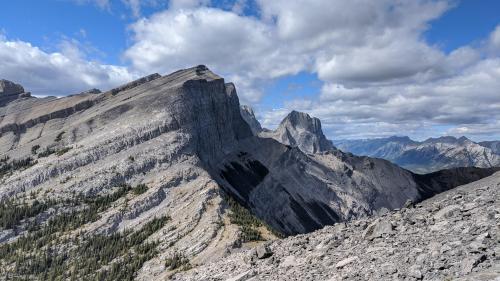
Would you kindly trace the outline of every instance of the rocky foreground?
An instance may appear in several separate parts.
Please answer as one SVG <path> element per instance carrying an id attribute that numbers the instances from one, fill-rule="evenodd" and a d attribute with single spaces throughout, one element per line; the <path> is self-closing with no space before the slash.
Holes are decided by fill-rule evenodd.
<path id="1" fill-rule="evenodd" d="M 273 242 L 267 245 L 234 253 L 219 261 L 173 276 L 172 280 L 366 280 L 500 280 L 500 172 L 491 176 L 440 194 L 415 206 L 411 204 L 401 210 L 397 210 L 378 216 L 330 226 L 309 234 L 295 236 Z"/>

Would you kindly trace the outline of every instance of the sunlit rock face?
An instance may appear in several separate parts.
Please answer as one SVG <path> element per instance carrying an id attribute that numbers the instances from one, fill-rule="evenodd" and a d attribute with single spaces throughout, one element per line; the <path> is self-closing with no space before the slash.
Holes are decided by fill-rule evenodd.
<path id="1" fill-rule="evenodd" d="M 284 144 L 294 147 L 297 147 L 305 153 L 314 153 L 327 151 L 335 149 L 331 141 L 327 140 L 323 133 L 321 126 L 321 121 L 317 118 L 311 117 L 306 113 L 295 111 L 291 111 L 282 121 L 275 131 L 270 131 L 262 132 L 260 136 L 273 138 Z"/>

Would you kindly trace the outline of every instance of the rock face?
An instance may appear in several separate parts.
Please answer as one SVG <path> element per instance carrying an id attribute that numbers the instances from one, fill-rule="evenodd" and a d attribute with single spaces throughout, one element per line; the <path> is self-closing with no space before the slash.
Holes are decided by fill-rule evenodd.
<path id="1" fill-rule="evenodd" d="M 22 98 L 21 94 L 14 99 L 7 100 L 0 107 L 0 254 L 0 276 L 19 276 L 43 279 L 50 273 L 61 279 L 99 279 L 95 274 L 126 274 L 118 280 L 127 280 L 132 276 L 139 280 L 163 280 L 180 267 L 184 269 L 222 257 L 237 249 L 247 237 L 256 237 L 255 231 L 270 238 L 276 237 L 263 230 L 248 230 L 249 224 L 264 228 L 262 221 L 284 235 L 310 232 L 324 226 L 402 207 L 409 200 L 415 202 L 463 183 L 491 174 L 493 170 L 478 172 L 472 169 L 463 172 L 461 178 L 447 178 L 450 174 L 434 174 L 421 178 L 385 160 L 358 157 L 335 150 L 325 139 L 318 120 L 296 112 L 285 119 L 279 132 L 288 132 L 290 137 L 281 140 L 296 143 L 297 147 L 280 143 L 274 139 L 255 136 L 242 116 L 235 87 L 202 65 L 163 76 L 154 74 L 100 94 L 86 93 L 60 98 Z M 259 250 L 262 261 L 269 261 L 275 256 L 272 247 Z M 238 209 L 228 209 L 232 204 L 228 197 L 246 207 L 257 219 Z M 15 266 L 20 259 L 31 265 L 45 264 L 44 272 L 39 272 L 39 266 Z M 256 275 L 250 271 L 237 278 Z M 98 263 L 90 263 L 102 253 Z M 124 248 L 108 250 L 111 246 Z M 45 257 L 58 262 L 49 263 Z M 356 259 L 342 268 L 355 263 Z"/>
<path id="2" fill-rule="evenodd" d="M 418 173 L 426 173 L 448 168 L 459 167 L 493 167 L 500 166 L 500 154 L 498 148 L 498 142 L 488 142 L 476 143 L 464 137 L 458 138 L 447 136 L 448 137 L 432 138 L 428 139 L 422 142 L 413 141 L 407 137 L 394 137 L 377 139 L 357 140 L 345 140 L 333 141 L 339 149 L 353 153 L 357 155 L 363 155 L 385 159 Z"/>
<path id="3" fill-rule="evenodd" d="M 254 135 L 258 135 L 263 129 L 262 129 L 261 125 L 256 118 L 254 112 L 252 108 L 246 105 L 241 105 L 240 109 L 241 115 L 250 127 Z"/>
<path id="4" fill-rule="evenodd" d="M 2 79 L 0 79 L 0 106 L 2 106 L 7 103 L 20 97 L 28 97 L 31 95 L 28 93 L 24 93 L 24 88 L 20 85 L 10 81 Z"/>
<path id="5" fill-rule="evenodd" d="M 224 280 L 250 270 L 254 273 L 251 280 L 460 280 L 500 280 L 500 233 L 497 226 L 500 215 L 500 173 L 496 173 L 488 178 L 442 193 L 411 208 L 390 212 L 380 216 L 355 220 L 349 223 L 326 227 L 310 234 L 291 237 L 273 242 L 269 246 L 273 254 L 270 258 L 247 263 L 243 257 L 248 255 L 248 251 L 242 251 L 190 271 L 176 274 L 171 280 Z"/>
<path id="6" fill-rule="evenodd" d="M 31 222 L 37 221 L 40 226 L 63 212 L 77 212 L 83 205 L 91 209 L 92 198 L 114 198 L 112 202 L 96 209 L 98 216 L 89 218 L 78 230 L 90 235 L 121 233 L 125 231 L 139 231 L 158 218 L 169 218 L 167 222 L 148 237 L 148 241 L 153 241 L 160 254 L 148 258 L 136 275 L 139 280 L 162 279 L 168 271 L 164 264 L 166 259 L 177 253 L 183 253 L 193 265 L 225 254 L 227 250 L 240 243 L 240 227 L 229 222 L 227 205 L 221 189 L 208 168 L 221 161 L 225 154 L 234 149 L 240 139 L 253 136 L 240 114 L 238 100 L 233 86 L 203 66 L 199 66 L 160 77 L 155 75 L 98 95 L 90 93 L 59 98 L 36 98 L 12 100 L 0 109 L 0 159 L 8 159 L 0 164 L 0 197 L 4 203 L 9 197 L 30 202 L 35 198 L 51 208 L 40 208 L 28 218 L 15 222 L 15 227 L 0 228 L 1 243 L 18 239 Z M 58 247 L 53 249 L 53 253 L 62 253 L 70 247 L 61 240 Z M 142 184 L 142 188 L 123 193 L 126 186 L 136 187 Z M 76 200 L 75 207 L 64 202 L 84 198 Z M 0 258 L 0 264 L 6 265 L 11 263 Z M 76 279 L 94 279 L 87 275 Z"/>
<path id="7" fill-rule="evenodd" d="M 428 198 L 435 194 L 492 174 L 497 169 L 452 169 L 420 177 L 389 162 L 381 159 L 355 156 L 335 149 L 323 134 L 320 121 L 304 113 L 293 111 L 281 123 L 280 127 L 274 131 L 262 131 L 257 138 L 250 138 L 243 140 L 235 151 L 227 156 L 219 167 L 220 183 L 225 190 L 260 218 L 277 230 L 285 234 L 306 233 L 334 223 L 353 219 L 389 209 L 402 208 L 408 200 L 415 202 Z M 274 139 L 287 146 L 282 146 Z"/>
<path id="8" fill-rule="evenodd" d="M 0 94 L 5 95 L 12 95 L 17 94 L 24 93 L 24 88 L 20 85 L 7 80 L 1 79 L 0 82 Z"/>
<path id="9" fill-rule="evenodd" d="M 308 114 L 295 111 L 293 111 L 285 117 L 275 131 L 263 132 L 259 135 L 263 137 L 273 138 L 282 143 L 293 147 L 297 147 L 302 151 L 306 153 L 314 153 L 332 150 L 335 149 L 331 141 L 327 140 L 323 133 L 321 126 L 321 121 L 317 118 L 311 118 Z"/>
<path id="10" fill-rule="evenodd" d="M 480 145 L 484 147 L 490 148 L 493 152 L 500 155 L 500 141 L 486 141 L 482 142 L 479 142 Z"/>

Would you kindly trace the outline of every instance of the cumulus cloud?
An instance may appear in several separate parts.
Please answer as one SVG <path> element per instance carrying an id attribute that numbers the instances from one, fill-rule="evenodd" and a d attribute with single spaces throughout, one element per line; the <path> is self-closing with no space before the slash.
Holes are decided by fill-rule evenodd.
<path id="1" fill-rule="evenodd" d="M 232 12 L 208 7 L 201 7 L 196 9 L 168 10 L 157 14 L 148 19 L 141 19 L 130 27 L 134 34 L 134 44 L 125 52 L 125 56 L 130 59 L 134 67 L 143 71 L 155 71 L 164 73 L 199 64 L 205 64 L 209 66 L 215 71 L 238 83 L 239 88 L 243 87 L 246 91 L 240 91 L 243 97 L 251 101 L 256 101 L 260 94 L 258 87 L 245 87 L 247 85 L 256 86 L 261 81 L 299 72 L 306 63 L 307 57 L 299 54 L 293 56 L 289 54 L 289 48 L 274 44 L 274 29 L 255 18 L 240 16 Z"/>
<path id="2" fill-rule="evenodd" d="M 421 38 L 421 33 L 426 30 L 429 21 L 438 17 L 451 6 L 445 1 L 368 1 L 364 0 L 348 1 L 333 1 L 327 0 L 307 1 L 303 0 L 291 1 L 257 1 L 263 15 L 259 18 L 241 15 L 241 7 L 245 5 L 246 1 L 236 1 L 231 11 L 207 7 L 210 1 L 198 0 L 172 0 L 169 9 L 130 25 L 134 43 L 124 54 L 137 69 L 164 72 L 201 63 L 207 64 L 216 71 L 233 80 L 246 81 L 242 94 L 245 100 L 255 103 L 263 93 L 259 87 L 264 81 L 305 71 L 316 72 L 323 81 L 354 85 L 361 84 L 392 83 L 398 80 L 415 81 L 434 79 L 450 72 L 446 69 L 447 57 L 438 49 L 425 43 Z"/>
<path id="3" fill-rule="evenodd" d="M 330 138 L 369 136 L 393 134 L 427 135 L 461 131 L 476 135 L 482 125 L 500 136 L 499 116 L 500 98 L 500 25 L 479 45 L 463 46 L 448 53 L 426 41 L 424 34 L 430 27 L 431 22 L 440 17 L 458 2 L 451 0 L 420 0 L 410 1 L 388 0 L 373 1 L 369 0 L 293 0 L 253 0 L 259 11 L 246 16 L 244 12 L 250 2 L 237 0 L 218 8 L 209 0 L 170 0 L 168 9 L 137 20 L 128 27 L 132 38 L 123 56 L 131 66 L 127 68 L 87 61 L 81 54 L 82 47 L 62 46 L 60 53 L 46 53 L 24 42 L 8 41 L 0 36 L 0 60 L 3 54 L 12 61 L 10 67 L 0 65 L 0 73 L 19 77 L 28 73 L 28 63 L 21 56 L 35 56 L 41 59 L 31 60 L 33 73 L 66 78 L 57 80 L 65 89 L 77 82 L 83 85 L 110 85 L 129 77 L 134 73 L 169 72 L 199 64 L 206 64 L 215 72 L 236 83 L 242 103 L 258 104 L 264 94 L 265 84 L 279 78 L 304 72 L 314 73 L 323 84 L 319 93 L 306 99 L 285 101 L 282 108 L 267 111 L 255 110 L 265 126 L 273 127 L 292 109 L 303 110 L 321 118 Z M 140 15 L 141 5 L 155 1 L 122 0 L 130 7 L 136 17 Z M 48 87 L 41 78 L 37 83 L 29 82 L 42 88 Z M 7 73 L 17 62 L 21 71 Z M 74 70 L 77 74 L 64 73 L 64 67 Z M 20 45 L 7 51 L 7 43 Z M 104 8 L 108 5 L 106 0 L 98 0 Z"/>
<path id="4" fill-rule="evenodd" d="M 9 40 L 4 36 L 0 36 L 0 77 L 22 84 L 27 91 L 31 91 L 36 95 L 65 95 L 72 94 L 95 87 L 103 89 L 108 89 L 112 87 L 129 81 L 136 77 L 127 68 L 117 66 L 102 64 L 98 62 L 91 61 L 87 61 L 81 51 L 76 49 L 75 45 L 68 41 L 63 44 L 63 50 L 60 52 L 46 52 L 34 46 L 29 43 L 17 40 Z"/>
<path id="5" fill-rule="evenodd" d="M 498 55 L 500 55 L 500 23 L 491 34 L 488 41 L 488 48 L 489 48 L 491 53 Z"/>

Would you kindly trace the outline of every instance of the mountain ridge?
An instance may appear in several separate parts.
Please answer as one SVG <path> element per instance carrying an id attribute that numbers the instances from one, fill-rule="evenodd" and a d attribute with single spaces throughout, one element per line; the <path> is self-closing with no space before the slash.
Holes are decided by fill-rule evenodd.
<path id="1" fill-rule="evenodd" d="M 40 278 L 46 274 L 59 278 L 94 279 L 100 274 L 119 276 L 118 280 L 134 278 L 140 280 L 163 279 L 173 274 L 172 261 L 182 261 L 182 268 L 188 269 L 265 239 L 276 238 L 275 231 L 288 235 L 310 232 L 328 225 L 400 208 L 409 200 L 414 202 L 462 183 L 484 177 L 484 173 L 469 168 L 460 173 L 464 177 L 456 181 L 454 170 L 420 181 L 411 173 L 385 160 L 354 156 L 331 147 L 324 149 L 321 143 L 324 137 L 319 121 L 303 113 L 293 113 L 283 124 L 296 146 L 281 143 L 275 139 L 254 134 L 242 115 L 235 85 L 210 71 L 206 66 L 201 65 L 162 76 L 154 74 L 102 93 L 86 93 L 57 99 L 29 97 L 13 100 L 0 107 L 0 223 L 0 262 L 5 273 Z M 59 261 L 40 272 L 38 267 L 21 267 L 14 262 L 23 258 L 30 264 L 44 263 L 47 252 L 50 259 Z M 87 257 L 88 252 L 100 258 L 98 262 Z M 122 246 L 101 251 L 101 243 L 110 247 Z M 62 253 L 69 257 L 61 260 Z M 59 243 L 47 243 L 58 239 Z"/>
<path id="2" fill-rule="evenodd" d="M 500 154 L 487 145 L 494 147 L 495 142 L 487 143 L 477 143 L 472 141 L 465 137 L 458 138 L 451 136 L 444 136 L 437 138 L 430 138 L 420 142 L 411 140 L 408 138 L 395 137 L 372 139 L 348 140 L 337 140 L 333 142 L 341 149 L 360 155 L 364 155 L 386 159 L 413 171 L 423 173 L 436 171 L 440 169 L 465 166 L 490 167 L 500 166 Z"/>

